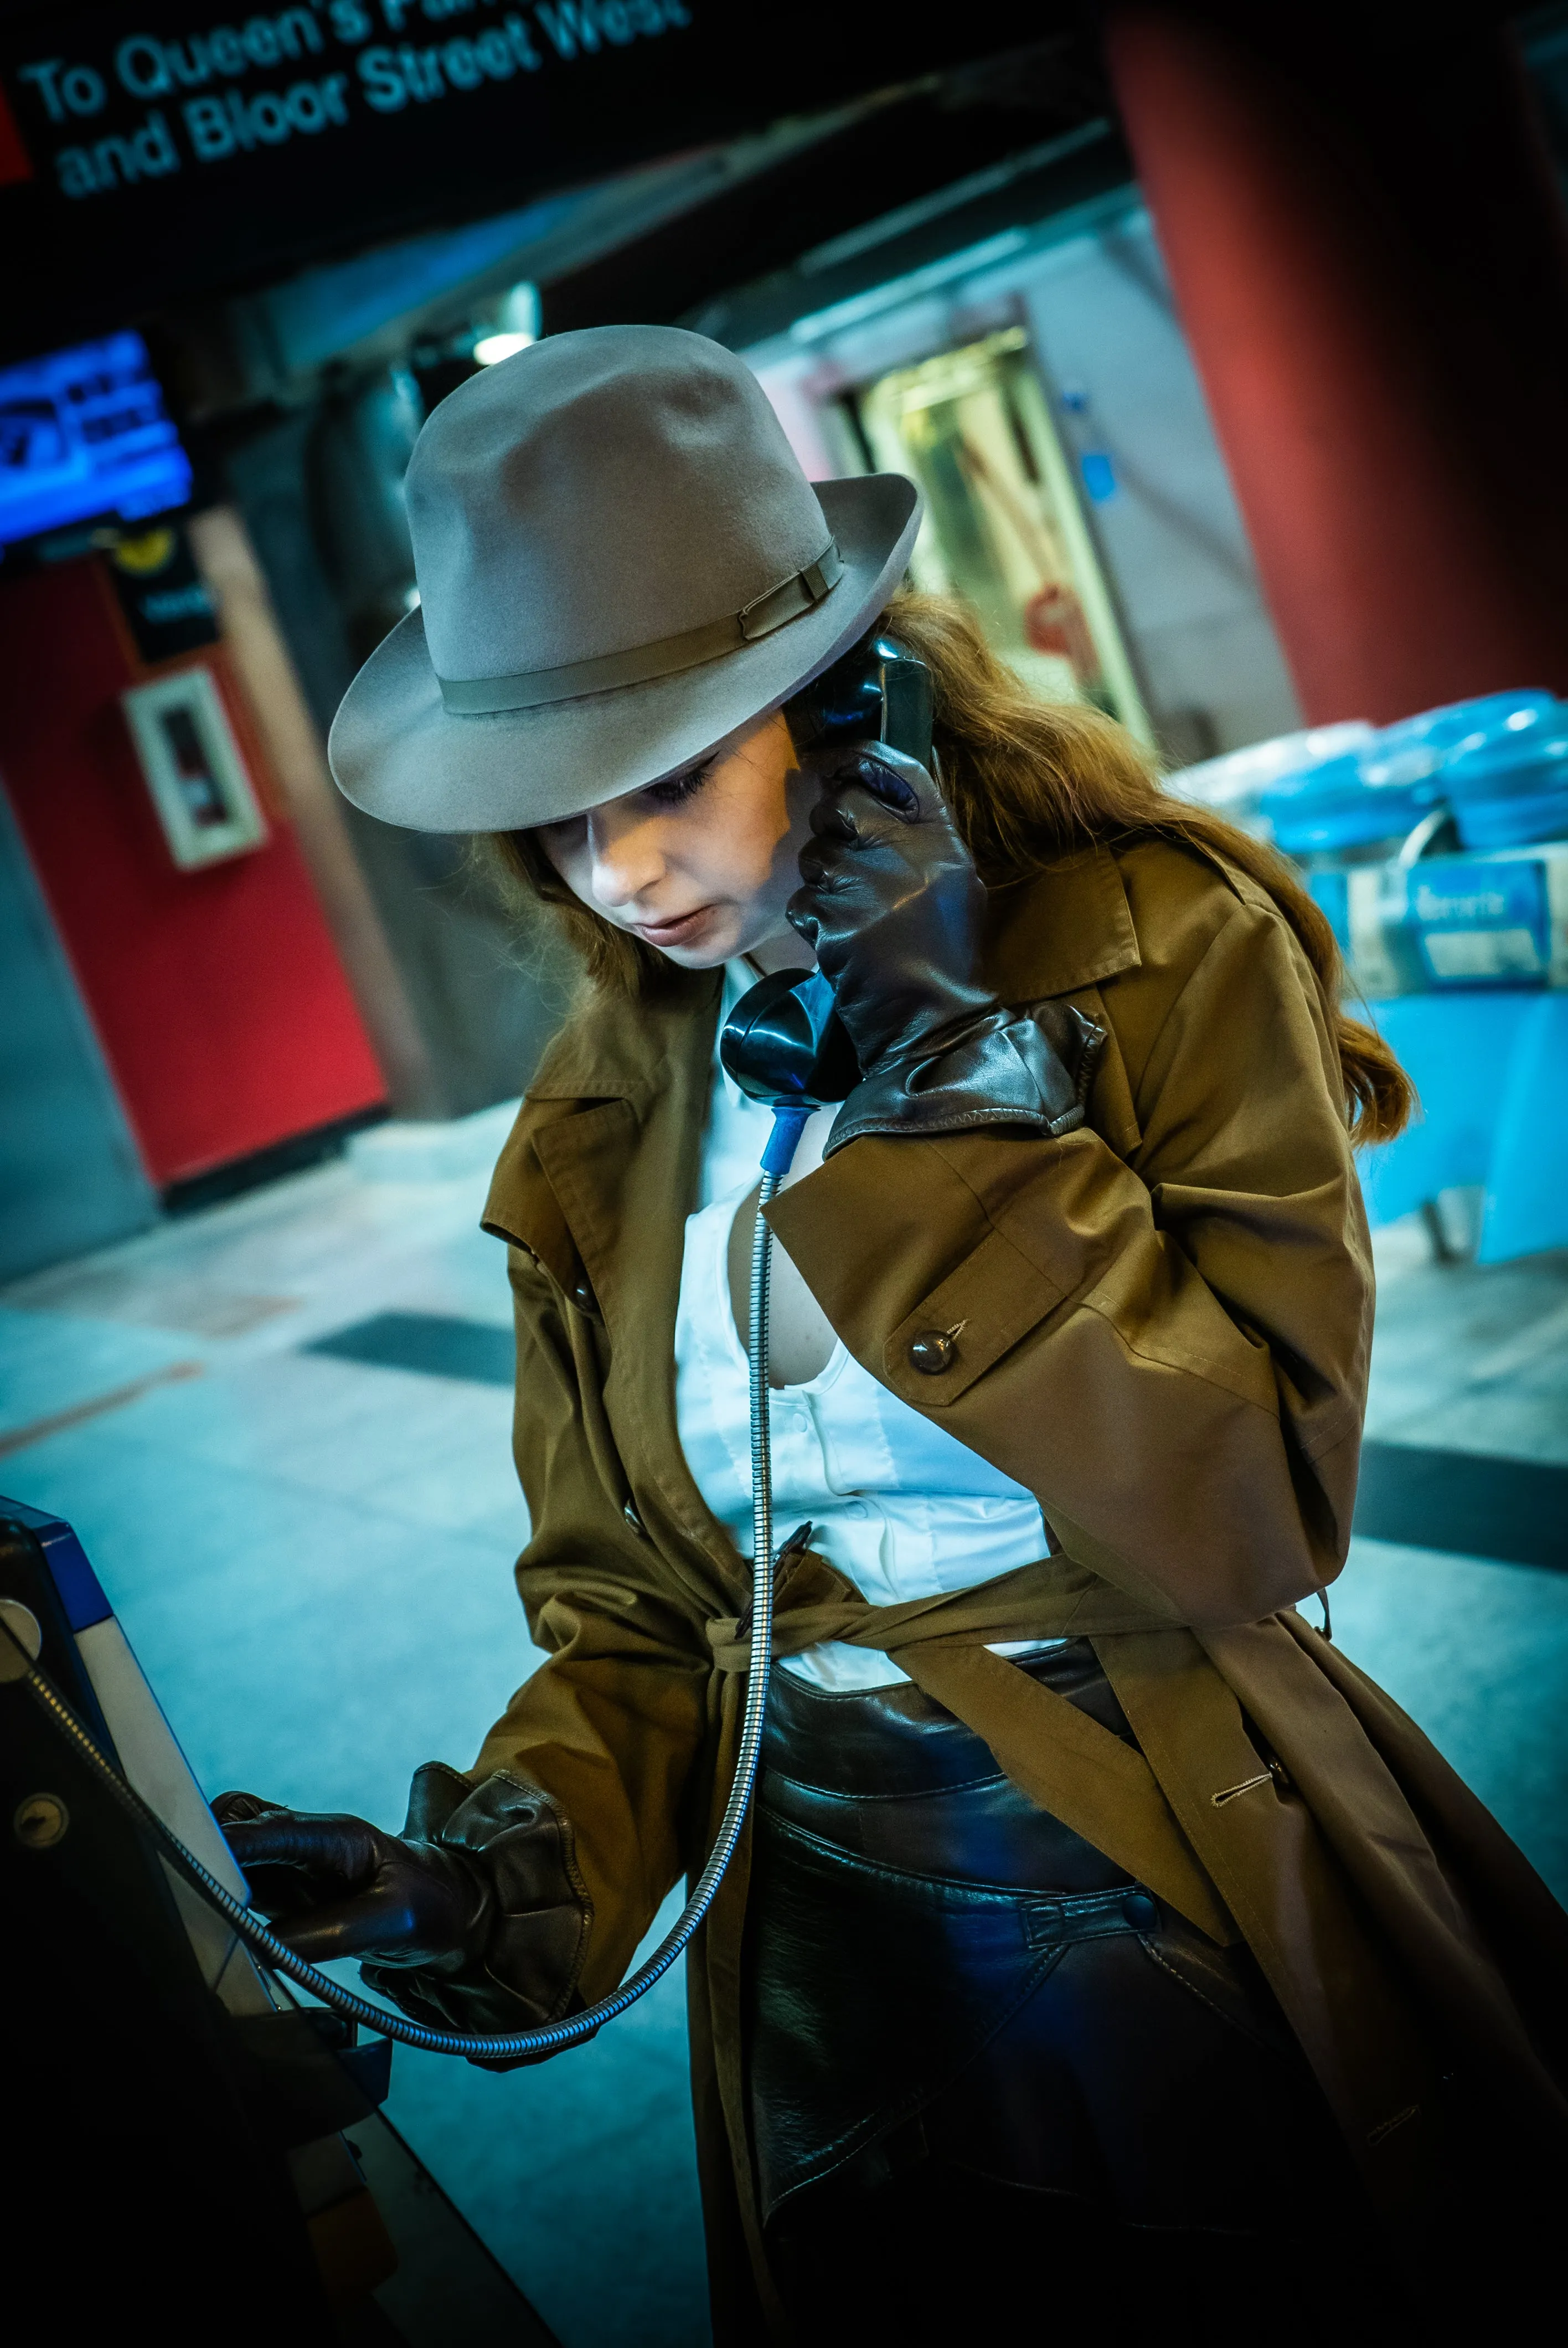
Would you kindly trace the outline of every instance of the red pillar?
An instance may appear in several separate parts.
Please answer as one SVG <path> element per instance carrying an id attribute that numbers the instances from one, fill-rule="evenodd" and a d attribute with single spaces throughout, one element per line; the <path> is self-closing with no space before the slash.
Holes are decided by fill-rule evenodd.
<path id="1" fill-rule="evenodd" d="M 1540 685 L 1568 692 L 1568 232 L 1511 35 L 1498 23 L 1430 6 L 1419 13 L 1288 0 L 1127 0 L 1108 13 L 1107 54 L 1124 123 L 1276 623 L 1308 720 L 1394 717 L 1478 692 Z"/>

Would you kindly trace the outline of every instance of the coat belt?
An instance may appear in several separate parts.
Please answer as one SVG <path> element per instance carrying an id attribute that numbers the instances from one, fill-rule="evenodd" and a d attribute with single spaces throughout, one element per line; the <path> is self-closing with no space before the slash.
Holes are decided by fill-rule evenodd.
<path id="1" fill-rule="evenodd" d="M 887 1606 L 872 1606 L 809 1552 L 784 1578 L 776 1600 L 773 1650 L 775 1659 L 831 1640 L 886 1653 L 923 1691 L 986 1742 L 1011 1783 L 1223 1945 L 1242 1937 L 1186 1838 L 1145 1756 L 1061 1695 L 989 1651 L 991 1642 L 1090 1637 L 1114 1686 L 1113 1650 L 1117 1636 L 1185 1627 L 1156 1615 L 1064 1560 L 1044 1559 L 972 1590 Z M 711 1621 L 707 1631 L 716 1671 L 739 1675 L 751 1666 L 749 1626 L 744 1616 Z"/>

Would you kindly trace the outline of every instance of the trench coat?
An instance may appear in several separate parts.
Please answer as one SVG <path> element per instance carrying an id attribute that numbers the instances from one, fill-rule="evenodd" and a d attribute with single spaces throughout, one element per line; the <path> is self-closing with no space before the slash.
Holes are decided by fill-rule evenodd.
<path id="1" fill-rule="evenodd" d="M 974 1591 L 876 1608 L 812 1552 L 795 1560 L 779 1592 L 775 1653 L 832 1637 L 879 1649 L 986 1741 L 1012 1781 L 1221 1942 L 1248 1943 L 1314 2069 L 1372 2199 L 1393 2234 L 1418 2245 L 1444 2168 L 1444 2078 L 1468 2077 L 1502 2157 L 1561 2164 L 1568 2137 L 1563 2018 L 1568 1921 L 1530 1866 L 1411 1722 L 1296 1609 L 1340 1572 L 1349 1539 L 1371 1331 L 1371 1259 L 1333 1044 L 1302 949 L 1266 891 L 1222 860 L 1149 839 L 1079 852 L 990 894 L 983 967 L 1006 1004 L 1064 998 L 1104 1029 L 1082 1128 L 1052 1141 L 1000 1129 L 856 1139 L 773 1203 L 768 1220 L 848 1350 L 884 1385 L 1039 1496 L 1052 1553 Z M 743 1696 L 750 1568 L 702 1500 L 676 1435 L 672 1344 L 686 1215 L 693 1205 L 720 992 L 718 973 L 693 973 L 644 1004 L 596 999 L 569 1020 L 543 1060 L 497 1169 L 483 1220 L 508 1243 L 518 1336 L 516 1456 L 534 1528 L 517 1580 L 544 1663 L 517 1694 L 469 1772 L 542 1789 L 564 1820 L 587 1917 L 567 1986 L 586 2001 L 612 1989 L 672 1884 L 700 1866 L 729 1789 Z M 688 1962 L 691 2065 L 719 2342 L 784 2336 L 758 2222 L 743 2083 L 740 1970 L 749 1853 L 743 1842 Z M 1134 1731 L 1136 1750 L 987 1648 L 989 1641 L 1088 1636 Z M 917 1373 L 909 1346 L 926 1331 L 958 1332 L 946 1373 Z"/>

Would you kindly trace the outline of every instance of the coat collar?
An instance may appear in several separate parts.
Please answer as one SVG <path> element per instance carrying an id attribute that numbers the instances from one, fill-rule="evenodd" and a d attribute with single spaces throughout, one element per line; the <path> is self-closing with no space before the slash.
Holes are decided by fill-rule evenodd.
<path id="1" fill-rule="evenodd" d="M 528 1250 L 569 1290 L 590 1258 L 610 1251 L 617 1219 L 629 1217 L 630 1162 L 645 1128 L 657 1129 L 666 1164 L 651 1197 L 638 1201 L 642 1210 L 660 1200 L 681 1219 L 695 1178 L 722 973 L 682 973 L 653 1004 L 595 996 L 574 1014 L 547 1050 L 497 1162 L 481 1220 L 485 1229 Z"/>
<path id="2" fill-rule="evenodd" d="M 1139 965 L 1142 956 L 1118 860 L 1106 847 L 1092 847 L 1066 857 L 1035 873 L 990 891 L 985 973 L 1001 1000 L 1015 1004 L 1075 993 Z"/>
<path id="3" fill-rule="evenodd" d="M 716 1013 L 723 988 L 722 972 L 673 973 L 657 999 L 650 1004 L 594 995 L 571 1016 L 548 1046 L 527 1091 L 526 1103 L 631 1099 L 640 1109 L 670 1076 L 672 1059 L 683 1063 L 688 1055 L 690 1030 L 703 1012 Z"/>
<path id="4" fill-rule="evenodd" d="M 680 1228 L 691 1202 L 723 974 L 678 973 L 652 1003 L 595 997 L 570 1018 L 545 1054 L 495 1172 L 483 1219 L 487 1230 L 525 1246 L 568 1288 L 591 1253 L 611 1251 L 615 1215 L 625 1210 L 626 1158 L 651 1120 L 662 1134 L 663 1179 L 644 1200 Z M 1139 964 L 1140 952 L 1122 875 L 1112 851 L 1096 846 L 989 892 L 985 973 L 1004 1002 L 1021 1004 L 1080 991 Z M 625 1236 L 639 1250 L 649 1240 L 646 1226 Z M 559 1129 L 565 1121 L 582 1128 L 570 1137 Z"/>
<path id="5" fill-rule="evenodd" d="M 1075 992 L 1139 964 L 1140 952 L 1126 892 L 1115 858 L 1106 848 L 1094 846 L 990 891 L 985 958 L 987 974 L 1004 1001 L 1018 1003 Z M 722 992 L 722 973 L 677 973 L 652 1004 L 597 997 L 569 1019 L 546 1053 L 526 1096 L 528 1103 L 630 1099 L 639 1109 L 689 1053 L 691 1030 L 699 1014 L 715 1013 Z"/>

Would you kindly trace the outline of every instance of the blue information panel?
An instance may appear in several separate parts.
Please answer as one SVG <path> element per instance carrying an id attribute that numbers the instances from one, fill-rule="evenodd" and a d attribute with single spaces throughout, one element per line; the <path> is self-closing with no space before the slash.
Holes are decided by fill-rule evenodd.
<path id="1" fill-rule="evenodd" d="M 1552 957 L 1544 863 L 1532 860 L 1446 858 L 1415 865 L 1409 875 L 1407 925 L 1417 946 L 1427 982 L 1435 988 L 1545 984 Z"/>
<path id="2" fill-rule="evenodd" d="M 191 492 L 191 468 L 165 404 L 140 335 L 126 331 L 0 370 L 0 546 L 97 518 L 131 522 L 185 505 Z"/>
<path id="3" fill-rule="evenodd" d="M 1481 990 L 1568 988 L 1568 842 L 1543 841 L 1531 850 L 1501 850 L 1491 855 L 1439 855 L 1416 861 L 1318 870 L 1307 878 L 1311 894 L 1330 922 L 1356 984 L 1367 997 Z"/>

